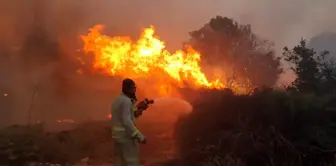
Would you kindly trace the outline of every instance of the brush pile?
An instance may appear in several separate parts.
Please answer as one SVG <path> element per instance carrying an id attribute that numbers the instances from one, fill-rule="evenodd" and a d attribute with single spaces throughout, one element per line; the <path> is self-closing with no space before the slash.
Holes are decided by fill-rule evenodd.
<path id="1" fill-rule="evenodd" d="M 176 127 L 175 137 L 178 143 L 180 159 L 181 165 L 205 165 L 218 166 L 222 165 L 231 166 L 249 166 L 253 165 L 264 166 L 306 166 L 335 165 L 336 145 L 336 113 L 327 108 L 329 100 L 330 102 L 332 97 L 318 97 L 313 95 L 291 94 L 286 92 L 269 89 L 258 90 L 253 95 L 243 95 L 237 96 L 230 93 L 213 91 L 202 94 L 203 98 L 194 104 L 194 111 L 188 116 L 181 118 Z"/>

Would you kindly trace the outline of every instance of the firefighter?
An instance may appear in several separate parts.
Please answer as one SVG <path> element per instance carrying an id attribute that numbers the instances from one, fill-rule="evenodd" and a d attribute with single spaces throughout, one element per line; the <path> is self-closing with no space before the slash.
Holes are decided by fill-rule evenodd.
<path id="1" fill-rule="evenodd" d="M 115 142 L 115 162 L 116 166 L 140 166 L 139 152 L 138 143 L 146 144 L 146 140 L 145 136 L 139 131 L 135 125 L 135 116 L 136 112 L 138 112 L 136 104 L 137 100 L 135 93 L 136 91 L 136 87 L 134 81 L 130 79 L 124 79 L 122 83 L 122 92 L 115 100 L 112 105 L 112 136 Z M 148 106 L 141 108 L 146 110 Z"/>

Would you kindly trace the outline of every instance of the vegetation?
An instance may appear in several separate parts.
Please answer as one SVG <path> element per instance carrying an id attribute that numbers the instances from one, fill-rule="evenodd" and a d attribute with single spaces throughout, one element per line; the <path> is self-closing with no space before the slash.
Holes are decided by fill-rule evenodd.
<path id="1" fill-rule="evenodd" d="M 82 124 L 75 129 L 70 131 L 66 131 L 55 133 L 44 132 L 42 123 L 31 126 L 13 126 L 3 129 L 0 133 L 0 146 L 1 144 L 0 154 L 2 159 L 0 164 L 23 165 L 29 162 L 40 162 L 60 164 L 70 163 L 74 163 L 85 157 L 91 157 L 101 159 L 106 159 L 108 154 L 112 154 L 112 148 L 100 148 L 106 146 L 111 146 L 111 143 L 108 130 L 106 130 L 105 123 L 99 122 L 92 122 L 90 123 Z"/>
<path id="2" fill-rule="evenodd" d="M 112 163 L 114 151 L 113 150 L 113 142 L 110 133 L 109 121 L 93 121 L 84 123 L 78 124 L 73 129 L 59 132 L 48 132 L 44 129 L 45 124 L 37 124 L 29 126 L 11 126 L 0 130 L 0 165 L 23 165 L 29 163 L 48 163 L 66 165 L 72 165 L 77 164 L 82 160 L 87 160 L 84 164 L 91 165 L 92 163 L 104 165 Z M 164 160 L 162 157 L 167 158 L 163 154 L 170 150 L 172 146 L 171 138 L 163 134 L 171 131 L 171 126 L 167 125 L 153 125 L 151 121 L 138 124 L 149 140 L 150 144 L 143 147 L 142 162 L 146 164 L 153 162 L 154 163 Z M 67 124 L 59 124 L 61 126 Z"/>
<path id="3" fill-rule="evenodd" d="M 316 165 L 336 164 L 334 157 L 336 147 L 335 140 L 336 129 L 334 121 L 336 117 L 334 112 L 327 111 L 326 104 L 332 99 L 329 97 L 318 97 L 313 95 L 291 94 L 287 92 L 268 89 L 257 91 L 252 95 L 237 96 L 221 92 L 207 92 L 201 96 L 206 96 L 202 101 L 198 101 L 194 106 L 194 110 L 189 116 L 182 118 L 176 128 L 176 138 L 181 156 L 181 165 L 261 165 L 283 166 Z"/>
<path id="4" fill-rule="evenodd" d="M 336 79 L 335 67 L 332 59 L 326 60 L 327 51 L 318 54 L 312 49 L 306 47 L 306 41 L 302 39 L 298 45 L 292 49 L 284 47 L 283 59 L 292 65 L 292 70 L 297 77 L 293 83 L 285 89 L 261 88 L 257 89 L 250 95 L 236 95 L 222 91 L 203 92 L 202 99 L 194 102 L 194 109 L 191 114 L 180 119 L 176 127 L 175 138 L 178 144 L 180 155 L 179 165 L 236 165 L 247 166 L 251 165 L 268 166 L 303 166 L 335 165 L 336 143 L 336 118 L 334 101 L 335 97 Z M 228 27 L 237 26 L 233 21 L 227 18 L 218 17 L 214 20 L 226 20 L 226 26 L 211 27 L 217 31 L 230 34 L 226 29 Z M 261 74 L 264 79 L 269 79 L 268 74 Z M 244 54 L 245 58 L 249 58 L 249 54 Z M 258 67 L 259 71 L 266 68 Z"/>
<path id="5" fill-rule="evenodd" d="M 284 52 L 283 54 L 286 61 L 291 62 L 293 65 L 291 69 L 297 76 L 295 80 L 292 85 L 288 88 L 295 92 L 308 93 L 312 93 L 320 95 L 327 94 L 334 94 L 336 89 L 335 82 L 336 84 L 335 62 L 333 58 L 326 59 L 326 57 L 329 53 L 328 51 L 324 51 L 318 54 L 312 48 L 307 48 L 305 40 L 301 40 L 299 45 L 290 50 L 286 47 L 284 48 Z"/>
<path id="6" fill-rule="evenodd" d="M 253 88 L 263 86 L 273 86 L 277 80 L 282 71 L 280 62 L 280 58 L 276 57 L 273 45 L 270 41 L 262 39 L 252 32 L 251 25 L 247 25 L 239 24 L 230 18 L 218 16 L 213 18 L 200 29 L 190 32 L 190 39 L 189 43 L 202 54 L 202 64 L 206 70 L 208 65 L 215 66 L 215 68 L 219 68 L 225 72 L 223 76 L 227 81 L 227 86 L 234 89 L 239 83 Z"/>

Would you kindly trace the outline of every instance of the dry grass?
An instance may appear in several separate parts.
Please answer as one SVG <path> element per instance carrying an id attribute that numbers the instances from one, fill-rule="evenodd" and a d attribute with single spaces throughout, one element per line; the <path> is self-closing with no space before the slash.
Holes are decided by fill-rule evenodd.
<path id="1" fill-rule="evenodd" d="M 14 126 L 3 129 L 0 132 L 0 157 L 6 160 L 1 160 L 1 164 L 17 164 L 22 165 L 28 162 L 36 162 L 62 164 L 71 164 L 78 163 L 80 161 L 90 165 L 100 163 L 105 165 L 113 162 L 113 143 L 110 134 L 109 122 L 105 121 L 97 121 L 95 122 L 89 122 L 77 125 L 74 129 L 70 130 L 53 133 L 48 133 L 43 130 L 43 125 L 25 126 Z M 141 147 L 143 163 L 149 164 L 155 162 L 158 160 L 164 160 L 165 157 L 169 157 L 172 144 L 172 140 L 169 136 L 163 135 L 168 129 L 170 130 L 169 126 L 161 125 L 156 125 L 143 123 L 139 126 L 143 128 L 143 132 L 148 136 L 149 144 Z M 84 162 L 85 158 L 89 161 Z"/>

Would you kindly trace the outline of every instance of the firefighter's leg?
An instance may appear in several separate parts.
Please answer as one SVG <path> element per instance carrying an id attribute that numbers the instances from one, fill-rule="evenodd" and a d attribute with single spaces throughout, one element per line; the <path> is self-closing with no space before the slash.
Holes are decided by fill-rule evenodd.
<path id="1" fill-rule="evenodd" d="M 123 146 L 122 143 L 115 142 L 115 148 L 114 146 L 115 151 L 115 155 L 114 158 L 115 156 L 114 160 L 115 166 L 127 166 L 124 159 L 123 158 L 123 148 L 122 150 Z"/>
<path id="2" fill-rule="evenodd" d="M 137 142 L 134 140 L 130 140 L 124 143 L 123 142 L 122 148 L 123 158 L 127 166 L 140 166 L 139 152 L 139 148 Z"/>

